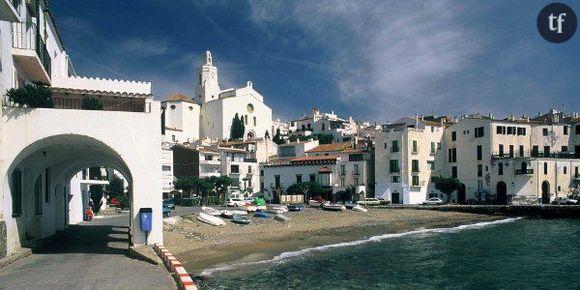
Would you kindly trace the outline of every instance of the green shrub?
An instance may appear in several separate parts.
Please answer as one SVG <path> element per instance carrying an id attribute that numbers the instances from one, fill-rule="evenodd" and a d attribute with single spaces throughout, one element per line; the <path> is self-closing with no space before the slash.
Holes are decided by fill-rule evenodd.
<path id="1" fill-rule="evenodd" d="M 9 100 L 21 106 L 25 106 L 31 108 L 53 108 L 54 106 L 52 96 L 52 92 L 47 88 L 43 86 L 27 84 L 17 89 L 13 88 L 7 91 L 7 96 Z"/>

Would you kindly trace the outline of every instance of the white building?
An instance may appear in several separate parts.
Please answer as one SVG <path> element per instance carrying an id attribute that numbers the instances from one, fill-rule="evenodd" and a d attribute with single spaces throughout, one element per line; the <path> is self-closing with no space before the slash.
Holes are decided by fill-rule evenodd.
<path id="1" fill-rule="evenodd" d="M 247 82 L 245 87 L 234 89 L 234 88 L 222 90 L 219 85 L 218 72 L 218 68 L 213 63 L 211 53 L 207 50 L 205 63 L 198 69 L 198 80 L 196 92 L 196 100 L 201 103 L 200 129 L 202 138 L 216 138 L 220 140 L 229 139 L 232 121 L 236 114 L 243 120 L 245 127 L 245 139 L 249 139 L 265 137 L 267 131 L 273 137 L 272 126 L 272 110 L 264 102 L 263 96 L 254 89 L 251 81 Z"/>
<path id="2" fill-rule="evenodd" d="M 357 125 L 351 116 L 347 120 L 339 118 L 334 112 L 328 113 L 321 113 L 317 108 L 313 108 L 311 115 L 305 116 L 291 122 L 290 124 L 289 131 L 302 136 L 319 135 L 317 134 L 326 135 L 332 135 L 333 139 L 333 142 L 342 142 L 353 137 L 357 132 Z"/>
<path id="3" fill-rule="evenodd" d="M 130 217 L 131 241 L 135 244 L 162 243 L 161 196 L 161 180 L 151 176 L 161 176 L 159 120 L 160 105 L 152 99 L 150 83 L 77 77 L 63 46 L 48 5 L 48 1 L 0 1 L 0 94 L 4 95 L 7 90 L 21 88 L 26 84 L 46 85 L 52 92 L 54 108 L 25 108 L 4 100 L 0 125 L 0 182 L 3 187 L 0 197 L 0 258 L 18 251 L 21 247 L 51 236 L 71 223 L 69 211 L 75 205 L 70 196 L 73 176 L 85 168 L 96 166 L 114 168 L 122 173 L 130 183 L 133 192 Z M 153 213 L 153 229 L 148 235 L 139 228 L 139 210 L 143 208 L 151 208 Z M 83 102 L 87 95 L 94 96 L 103 106 L 103 110 L 97 111 L 82 110 Z"/>
<path id="4" fill-rule="evenodd" d="M 194 102 L 192 98 L 181 94 L 174 94 L 176 95 L 169 96 L 161 103 L 162 111 L 162 133 L 164 136 L 164 141 L 174 143 L 190 143 L 200 138 L 199 130 L 200 110 L 200 105 Z"/>

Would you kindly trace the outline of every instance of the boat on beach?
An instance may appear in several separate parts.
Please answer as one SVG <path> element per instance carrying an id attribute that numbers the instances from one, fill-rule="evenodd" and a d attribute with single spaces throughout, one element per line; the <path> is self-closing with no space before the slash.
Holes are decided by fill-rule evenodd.
<path id="1" fill-rule="evenodd" d="M 357 205 L 353 207 L 352 208 L 353 211 L 363 212 L 367 212 L 369 211 L 365 208 L 359 205 Z"/>
<path id="2" fill-rule="evenodd" d="M 288 210 L 287 206 L 281 205 L 271 205 L 267 207 L 271 213 L 283 213 L 288 212 Z"/>
<path id="3" fill-rule="evenodd" d="M 259 211 L 254 214 L 255 217 L 265 218 L 269 218 L 272 216 L 269 213 L 265 212 L 264 212 Z"/>
<path id="4" fill-rule="evenodd" d="M 288 210 L 291 211 L 300 211 L 304 209 L 304 205 L 300 204 L 291 204 L 287 206 Z"/>
<path id="5" fill-rule="evenodd" d="M 202 206 L 201 209 L 203 212 L 209 215 L 214 216 L 220 216 L 221 214 L 222 213 L 218 210 L 210 207 Z"/>
<path id="6" fill-rule="evenodd" d="M 258 210 L 257 206 L 251 205 L 248 205 L 244 206 L 244 207 L 247 212 L 256 212 Z"/>
<path id="7" fill-rule="evenodd" d="M 234 215 L 238 215 L 243 216 L 248 214 L 248 212 L 247 211 L 239 210 L 231 210 L 230 212 Z"/>
<path id="8" fill-rule="evenodd" d="M 198 214 L 197 219 L 202 222 L 212 225 L 217 226 L 221 225 L 225 225 L 225 223 L 221 218 L 207 214 L 207 213 L 202 212 Z"/>
<path id="9" fill-rule="evenodd" d="M 249 224 L 252 222 L 247 217 L 240 215 L 236 215 L 238 214 L 232 216 L 232 222 L 239 224 Z"/>
<path id="10" fill-rule="evenodd" d="M 322 205 L 322 209 L 324 210 L 333 211 L 342 211 L 346 210 L 346 207 L 344 206 L 345 205 L 335 204 L 326 203 Z"/>
<path id="11" fill-rule="evenodd" d="M 221 210 L 221 216 L 225 218 L 231 219 L 233 217 L 234 213 L 231 211 L 227 210 L 223 210 L 222 212 Z"/>
<path id="12" fill-rule="evenodd" d="M 275 219 L 282 222 L 286 222 L 290 221 L 290 218 L 288 216 L 281 214 L 277 214 L 274 216 L 274 220 Z"/>

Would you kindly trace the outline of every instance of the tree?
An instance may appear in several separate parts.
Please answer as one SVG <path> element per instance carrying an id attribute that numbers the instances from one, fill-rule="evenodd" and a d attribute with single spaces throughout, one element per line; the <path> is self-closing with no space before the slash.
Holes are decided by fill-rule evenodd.
<path id="1" fill-rule="evenodd" d="M 434 177 L 435 188 L 440 191 L 444 194 L 447 195 L 447 202 L 450 202 L 451 198 L 451 194 L 455 191 L 459 189 L 460 185 L 460 181 L 456 178 Z"/>
<path id="2" fill-rule="evenodd" d="M 112 197 L 116 197 L 118 198 L 125 195 L 124 186 L 124 180 L 116 176 L 114 176 L 110 179 L 108 187 L 108 192 L 111 198 Z"/>
<path id="3" fill-rule="evenodd" d="M 82 101 L 82 103 L 81 108 L 84 110 L 103 110 L 103 103 L 98 99 L 94 97 L 90 96 L 89 97 L 85 97 Z"/>
<path id="4" fill-rule="evenodd" d="M 276 132 L 272 141 L 277 144 L 280 145 L 284 143 L 284 140 L 282 140 L 281 135 L 280 128 L 278 128 L 277 127 Z"/>
<path id="5" fill-rule="evenodd" d="M 52 92 L 47 88 L 43 86 L 27 84 L 17 89 L 13 88 L 8 90 L 6 94 L 9 100 L 22 106 L 33 108 L 53 108 L 54 106 L 52 96 Z"/>
<path id="6" fill-rule="evenodd" d="M 182 192 L 181 199 L 183 198 L 183 193 L 187 193 L 188 196 L 191 196 L 191 192 L 195 187 L 196 186 L 195 182 L 192 178 L 188 177 L 176 177 L 176 179 L 174 183 L 174 186 L 176 190 L 180 190 Z"/>
<path id="7" fill-rule="evenodd" d="M 232 121 L 232 123 L 230 131 L 230 139 L 242 139 L 244 136 L 245 130 L 245 126 L 243 120 L 241 120 L 238 114 L 239 113 L 236 113 Z"/>
<path id="8" fill-rule="evenodd" d="M 317 196 L 321 196 L 326 193 L 325 192 L 321 185 L 319 183 L 315 182 L 305 182 L 301 183 L 297 183 L 293 184 L 286 189 L 286 193 L 289 194 L 300 194 L 304 195 L 304 199 L 305 201 L 309 199 L 311 197 Z"/>

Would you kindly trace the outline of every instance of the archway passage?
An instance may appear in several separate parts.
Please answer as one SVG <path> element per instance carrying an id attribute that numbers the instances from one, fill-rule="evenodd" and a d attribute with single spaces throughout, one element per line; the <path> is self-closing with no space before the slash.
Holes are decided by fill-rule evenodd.
<path id="1" fill-rule="evenodd" d="M 458 190 L 458 203 L 461 204 L 465 204 L 466 202 L 466 188 L 465 184 L 461 183 Z"/>
<path id="2" fill-rule="evenodd" d="M 549 204 L 550 202 L 551 195 L 550 192 L 550 185 L 548 181 L 543 181 L 541 186 L 542 192 L 542 204 Z"/>
<path id="3" fill-rule="evenodd" d="M 503 205 L 507 204 L 507 186 L 505 182 L 501 181 L 499 182 L 498 183 L 496 188 L 497 200 L 496 198 L 497 204 Z"/>

